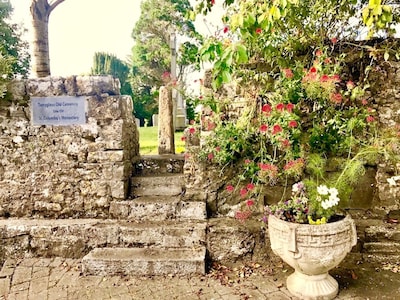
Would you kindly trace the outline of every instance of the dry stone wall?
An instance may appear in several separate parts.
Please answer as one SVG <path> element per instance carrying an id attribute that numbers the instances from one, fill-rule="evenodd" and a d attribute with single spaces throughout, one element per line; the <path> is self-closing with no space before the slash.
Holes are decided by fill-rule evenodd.
<path id="1" fill-rule="evenodd" d="M 400 211 L 400 162 L 393 164 L 379 163 L 375 166 L 369 166 L 366 173 L 353 193 L 352 200 L 347 206 L 355 214 L 368 214 L 368 217 L 381 218 L 396 212 Z M 232 216 L 238 208 L 238 200 L 226 194 L 226 183 L 230 183 L 238 170 L 221 169 L 211 165 L 202 163 L 193 154 L 185 163 L 185 171 L 187 182 L 186 187 L 192 197 L 207 201 L 210 216 Z M 394 129 L 400 138 L 400 62 L 384 62 L 371 69 L 368 80 L 372 83 L 370 99 L 375 105 L 381 130 Z M 279 186 L 273 187 L 267 186 L 265 191 L 268 204 L 281 199 L 283 189 Z M 222 90 L 222 97 L 230 99 L 234 102 L 241 103 L 240 94 L 236 88 Z M 186 131 L 186 137 L 187 147 L 192 147 L 195 154 L 201 143 L 192 141 L 193 135 Z M 231 105 L 226 112 L 230 117 L 238 114 L 244 109 L 237 105 Z M 202 136 L 208 134 L 207 126 L 201 125 Z M 210 114 L 205 108 L 202 120 Z M 397 182 L 390 180 L 397 177 Z"/>
<path id="2" fill-rule="evenodd" d="M 372 69 L 369 80 L 372 84 L 371 89 L 375 99 L 380 123 L 383 130 L 388 129 L 393 129 L 397 131 L 399 140 L 400 140 L 400 62 L 386 62 Z M 389 214 L 391 212 L 400 210 L 400 176 L 400 161 L 396 165 L 383 163 L 379 164 L 377 168 L 376 179 L 376 184 L 378 191 L 377 195 L 372 204 L 373 208 L 378 210 L 385 214 Z M 396 150 L 400 153 L 400 148 Z M 393 178 L 398 178 L 394 182 Z"/>
<path id="3" fill-rule="evenodd" d="M 110 201 L 126 199 L 129 189 L 129 182 L 133 162 L 139 154 L 138 134 L 133 113 L 133 107 L 131 97 L 120 95 L 119 81 L 109 76 L 72 76 L 67 78 L 57 77 L 14 81 L 9 89 L 12 95 L 11 100 L 0 100 L 0 217 L 27 217 L 34 216 L 63 218 L 72 217 L 107 217 Z M 65 96 L 84 96 L 86 107 L 86 123 L 81 125 L 70 125 L 66 126 L 46 125 L 33 126 L 31 120 L 31 97 L 61 97 Z"/>

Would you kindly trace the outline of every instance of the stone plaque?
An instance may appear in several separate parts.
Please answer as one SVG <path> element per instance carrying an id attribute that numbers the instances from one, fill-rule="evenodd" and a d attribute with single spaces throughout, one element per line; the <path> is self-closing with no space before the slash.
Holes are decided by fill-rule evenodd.
<path id="1" fill-rule="evenodd" d="M 58 97 L 32 97 L 31 99 L 32 125 L 80 125 L 86 123 L 86 97 L 60 96 Z"/>

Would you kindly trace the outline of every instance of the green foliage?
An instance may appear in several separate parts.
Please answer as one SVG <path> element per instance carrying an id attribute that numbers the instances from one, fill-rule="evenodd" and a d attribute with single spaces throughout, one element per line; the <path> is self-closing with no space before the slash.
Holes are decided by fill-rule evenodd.
<path id="1" fill-rule="evenodd" d="M 384 3 L 389 1 L 381 0 L 369 0 L 367 5 L 362 11 L 362 15 L 363 23 L 368 27 L 369 31 L 367 37 L 370 38 L 379 31 L 383 31 L 390 35 L 394 35 L 396 31 L 393 27 L 398 20 L 398 16 L 394 15 L 393 9 L 391 5 L 385 5 Z"/>
<path id="2" fill-rule="evenodd" d="M 248 57 L 247 53 L 246 48 L 243 44 L 239 43 L 235 43 L 223 44 L 222 42 L 215 39 L 211 39 L 206 43 L 203 46 L 200 50 L 200 56 L 203 61 L 216 61 L 214 65 L 213 72 L 214 77 L 213 80 L 213 85 L 214 89 L 216 89 L 225 83 L 229 83 L 233 80 L 231 75 L 234 69 L 234 64 L 242 64 L 248 62 Z"/>
<path id="3" fill-rule="evenodd" d="M 7 61 L 7 64 L 11 64 L 11 68 L 12 69 L 1 75 L 6 75 L 7 78 L 11 78 L 19 76 L 26 77 L 29 71 L 29 67 L 30 57 L 28 51 L 28 43 L 21 40 L 22 31 L 20 27 L 14 24 L 9 24 L 9 18 L 12 13 L 12 8 L 9 2 L 0 2 L 0 53 L 3 58 Z M 1 71 L 4 72 L 4 69 Z"/>
<path id="4" fill-rule="evenodd" d="M 93 64 L 91 71 L 91 75 L 111 75 L 114 77 L 119 79 L 121 86 L 121 94 L 125 94 L 130 95 L 131 93 L 131 89 L 128 80 L 129 73 L 130 71 L 129 66 L 114 55 L 100 52 L 96 52 L 94 55 Z"/>
<path id="5" fill-rule="evenodd" d="M 324 170 L 325 172 L 326 166 L 326 158 L 325 158 L 318 154 L 313 153 L 308 156 L 308 158 L 306 168 L 306 172 L 311 175 L 315 179 L 316 183 L 317 183 L 323 179 L 325 175 Z"/>
<path id="6" fill-rule="evenodd" d="M 141 4 L 141 15 L 133 30 L 132 35 L 135 42 L 132 52 L 131 62 L 132 68 L 130 79 L 132 90 L 136 116 L 142 119 L 149 119 L 153 113 L 157 113 L 158 99 L 158 88 L 163 85 L 168 85 L 172 88 L 176 88 L 179 92 L 184 93 L 185 91 L 179 88 L 179 81 L 183 79 L 185 72 L 199 68 L 199 58 L 197 52 L 198 45 L 201 38 L 195 30 L 192 22 L 184 17 L 192 10 L 189 0 L 144 0 Z M 176 80 L 173 80 L 170 73 L 171 63 L 171 51 L 170 46 L 172 32 L 179 37 L 185 37 L 186 41 L 181 46 L 177 54 L 177 60 L 179 68 Z"/>
<path id="7" fill-rule="evenodd" d="M 245 97 L 252 113 L 248 115 L 243 114 L 231 119 L 226 119 L 226 113 L 216 114 L 213 119 L 219 124 L 210 135 L 201 156 L 208 161 L 222 165 L 246 161 L 237 178 L 239 182 L 263 185 L 280 183 L 286 185 L 294 180 L 305 179 L 307 198 L 311 203 L 304 206 L 311 218 L 308 222 L 313 223 L 316 216 L 321 223 L 333 215 L 339 198 L 345 199 L 349 197 L 352 186 L 363 173 L 365 163 L 386 156 L 381 152 L 385 146 L 376 146 L 376 112 L 370 97 L 370 85 L 362 80 L 371 67 L 360 70 L 360 81 L 356 82 L 345 65 L 346 54 L 342 52 L 342 46 L 357 38 L 362 28 L 362 11 L 368 4 L 368 18 L 373 17 L 370 29 L 376 27 L 384 33 L 391 34 L 391 27 L 400 12 L 387 9 L 385 1 L 330 0 L 326 1 L 314 0 L 286 0 L 268 1 L 249 0 L 245 1 L 224 1 L 228 8 L 223 20 L 226 26 L 223 32 L 208 39 L 200 50 L 200 59 L 214 64 L 212 86 L 216 92 L 223 84 L 234 82 L 241 88 L 240 97 Z M 367 45 L 371 61 L 381 57 L 386 60 L 395 49 L 378 49 Z M 198 1 L 197 12 L 206 13 L 211 9 L 215 1 Z M 343 162 L 333 171 L 329 162 L 339 157 Z M 298 203 L 294 201 L 289 209 L 294 209 Z M 234 138 L 240 134 L 244 138 Z M 385 25 L 379 24 L 385 19 Z"/>
<path id="8" fill-rule="evenodd" d="M 129 72 L 129 68 L 126 63 L 122 61 L 114 55 L 100 52 L 95 52 L 94 57 L 93 66 L 91 70 L 91 75 L 112 75 L 120 80 L 121 83 L 123 83 L 127 80 Z"/>
<path id="9" fill-rule="evenodd" d="M 3 56 L 0 51 L 0 99 L 4 97 L 4 96 L 7 91 L 7 84 L 9 80 L 9 78 L 12 73 L 12 68 L 13 58 L 9 57 L 3 57 Z"/>
<path id="10" fill-rule="evenodd" d="M 312 49 L 324 46 L 328 40 L 355 40 L 363 29 L 363 16 L 369 28 L 369 38 L 376 33 L 394 35 L 394 25 L 399 19 L 399 10 L 393 10 L 391 4 L 386 4 L 381 0 L 370 0 L 367 6 L 366 0 L 359 1 L 355 0 L 329 0 L 325 1 L 315 0 L 300 1 L 296 0 L 261 1 L 254 0 L 244 1 L 235 1 L 227 0 L 224 4 L 228 7 L 226 15 L 223 19 L 229 31 L 221 38 L 216 41 L 211 39 L 211 45 L 205 42 L 203 59 L 214 61 L 216 66 L 214 70 L 214 84 L 216 88 L 232 78 L 237 77 L 244 63 L 264 63 L 273 71 L 290 66 L 294 60 L 305 64 L 313 56 Z M 232 44 L 229 40 L 241 45 L 242 50 L 246 50 L 247 56 L 241 55 L 243 59 L 229 61 L 232 57 Z M 197 12 L 206 13 L 212 8 L 213 3 L 207 0 L 198 0 L 197 5 Z M 213 50 L 214 55 L 207 55 Z M 385 55 L 389 55 L 390 51 L 387 51 Z M 250 77 L 252 72 L 248 72 Z"/>
<path id="11" fill-rule="evenodd" d="M 254 153 L 253 147 L 253 143 L 256 144 L 255 135 L 246 128 L 236 126 L 236 124 L 228 123 L 218 125 L 214 130 L 211 136 L 206 139 L 206 146 L 200 151 L 200 158 L 205 159 L 210 159 L 212 156 L 212 161 L 222 166 L 228 164 L 235 164 L 240 158 L 249 156 Z"/>
<path id="12" fill-rule="evenodd" d="M 132 89 L 132 98 L 134 106 L 135 117 L 139 118 L 141 121 L 141 125 L 144 125 L 144 120 L 151 120 L 152 115 L 158 113 L 158 102 L 156 101 L 158 94 L 158 92 L 153 91 L 149 86 L 139 87 L 140 88 L 134 87 Z"/>

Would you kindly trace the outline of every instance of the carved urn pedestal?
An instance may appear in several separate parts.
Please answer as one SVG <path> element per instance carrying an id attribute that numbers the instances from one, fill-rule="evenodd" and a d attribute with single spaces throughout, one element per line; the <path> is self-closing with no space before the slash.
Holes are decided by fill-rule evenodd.
<path id="1" fill-rule="evenodd" d="M 349 215 L 339 221 L 320 225 L 299 224 L 284 221 L 271 215 L 268 221 L 269 235 L 273 252 L 282 258 L 288 264 L 296 270 L 287 279 L 287 288 L 294 295 L 302 299 L 332 299 L 338 294 L 338 282 L 327 272 L 339 264 L 351 250 L 357 241 L 357 235 L 354 221 Z"/>

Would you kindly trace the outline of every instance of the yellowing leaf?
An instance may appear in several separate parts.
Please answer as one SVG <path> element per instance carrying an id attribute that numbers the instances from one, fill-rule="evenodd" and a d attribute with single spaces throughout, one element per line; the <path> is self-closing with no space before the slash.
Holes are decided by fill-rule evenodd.
<path id="1" fill-rule="evenodd" d="M 196 17 L 196 13 L 194 11 L 190 11 L 189 15 L 189 19 L 193 21 L 194 21 Z"/>
<path id="2" fill-rule="evenodd" d="M 257 17 L 257 21 L 260 25 L 267 17 L 267 13 L 263 12 L 265 13 L 263 13 Z"/>
<path id="3" fill-rule="evenodd" d="M 270 14 L 275 20 L 280 19 L 281 15 L 280 11 L 276 6 L 272 6 L 270 10 Z"/>
<path id="4" fill-rule="evenodd" d="M 373 15 L 381 15 L 382 13 L 382 6 L 380 5 L 376 6 L 375 6 L 372 11 Z"/>
<path id="5" fill-rule="evenodd" d="M 387 50 L 384 54 L 384 60 L 387 61 L 388 61 L 388 60 L 390 56 L 389 52 Z"/>
<path id="6" fill-rule="evenodd" d="M 372 6 L 376 6 L 381 5 L 381 0 L 369 0 L 369 6 L 371 7 Z"/>
<path id="7" fill-rule="evenodd" d="M 243 26 L 243 15 L 239 14 L 236 14 L 231 17 L 231 25 L 232 29 L 236 29 L 235 28 Z"/>
<path id="8" fill-rule="evenodd" d="M 373 16 L 371 16 L 366 20 L 365 24 L 369 27 L 372 26 L 374 20 Z"/>
<path id="9" fill-rule="evenodd" d="M 388 5 L 383 5 L 382 7 L 383 11 L 390 13 L 392 12 L 392 7 Z"/>
<path id="10" fill-rule="evenodd" d="M 369 16 L 369 8 L 364 8 L 362 12 L 362 14 L 363 22 L 366 23 L 367 19 Z"/>

